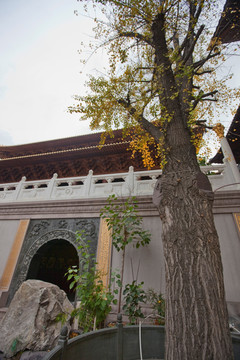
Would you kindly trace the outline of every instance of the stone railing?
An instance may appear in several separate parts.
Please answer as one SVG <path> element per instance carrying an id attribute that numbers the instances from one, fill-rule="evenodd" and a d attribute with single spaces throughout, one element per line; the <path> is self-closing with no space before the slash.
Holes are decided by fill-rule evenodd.
<path id="1" fill-rule="evenodd" d="M 162 170 L 156 170 L 135 172 L 132 166 L 127 173 L 110 174 L 100 175 L 94 175 L 91 169 L 88 175 L 84 176 L 68 178 L 59 178 L 55 173 L 51 179 L 45 180 L 27 181 L 24 176 L 19 183 L 9 183 L 0 185 L 0 203 L 7 202 L 17 202 L 34 201 L 55 200 L 89 198 L 106 198 L 111 194 L 116 194 L 117 196 L 142 195 L 152 195 L 157 178 L 161 176 Z M 233 190 L 238 188 L 237 182 L 227 165 L 213 165 L 201 167 L 202 172 L 208 175 L 214 191 L 216 191 L 220 188 L 227 190 Z"/>

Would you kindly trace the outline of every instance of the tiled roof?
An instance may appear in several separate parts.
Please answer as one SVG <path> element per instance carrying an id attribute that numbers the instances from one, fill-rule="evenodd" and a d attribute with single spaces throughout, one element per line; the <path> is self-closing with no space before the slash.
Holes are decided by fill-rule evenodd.
<path id="1" fill-rule="evenodd" d="M 11 146 L 2 146 L 0 149 L 0 183 L 16 182 L 21 180 L 22 176 L 26 176 L 27 180 L 35 180 L 48 179 L 52 177 L 55 172 L 60 178 L 80 176 L 86 176 L 89 170 L 93 170 L 94 174 L 105 174 L 127 172 L 130 166 L 134 167 L 135 171 L 140 171 L 145 170 L 142 162 L 141 155 L 137 154 L 132 158 L 131 151 L 128 150 L 129 146 L 129 138 L 122 139 L 122 133 L 119 129 L 114 132 L 114 139 L 108 136 L 104 145 L 100 146 L 101 133 L 96 133 L 92 134 L 30 144 Z"/>
<path id="2" fill-rule="evenodd" d="M 222 43 L 229 43 L 237 41 L 240 41 L 240 1 L 238 0 L 227 0 L 224 7 L 221 18 L 220 19 L 217 27 L 214 34 L 213 39 L 217 40 L 218 42 L 218 38 Z"/>
<path id="3" fill-rule="evenodd" d="M 238 164 L 240 164 L 240 105 L 233 119 L 226 136 L 227 139 L 234 155 L 235 159 Z M 216 155 L 212 158 L 210 162 L 213 163 L 222 163 L 223 161 L 223 156 L 222 151 L 223 150 L 219 149 Z"/>
<path id="4" fill-rule="evenodd" d="M 33 143 L 24 144 L 20 145 L 8 146 L 0 146 L 0 159 L 6 159 L 24 157 L 31 156 L 29 155 L 35 156 L 43 154 L 52 154 L 58 152 L 73 151 L 76 149 L 84 148 L 86 149 L 92 147 L 98 147 L 101 139 L 101 133 L 93 133 L 91 134 L 83 135 L 65 138 Z M 121 143 L 126 141 L 122 139 L 122 134 L 121 130 L 114 130 L 113 133 L 114 137 L 107 136 L 105 144 L 107 145 L 113 143 Z"/>

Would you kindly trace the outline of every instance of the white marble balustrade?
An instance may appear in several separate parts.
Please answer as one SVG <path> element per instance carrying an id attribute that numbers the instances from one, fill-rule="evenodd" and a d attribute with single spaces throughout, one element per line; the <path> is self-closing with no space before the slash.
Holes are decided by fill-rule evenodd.
<path id="1" fill-rule="evenodd" d="M 20 202 L 31 201 L 54 200 L 74 199 L 87 198 L 106 198 L 111 194 L 116 194 L 117 196 L 142 195 L 152 195 L 156 180 L 161 174 L 161 170 L 153 170 L 147 171 L 135 172 L 132 166 L 127 173 L 110 174 L 100 175 L 94 175 L 91 169 L 88 175 L 84 176 L 69 178 L 59 178 L 55 173 L 52 178 L 47 180 L 28 181 L 24 176 L 19 183 L 9 183 L 0 185 L 0 203 L 7 202 Z M 219 188 L 226 191 L 239 189 L 238 180 L 233 175 L 230 168 L 225 164 L 205 166 L 201 167 L 202 172 L 208 175 L 214 191 L 218 191 Z"/>

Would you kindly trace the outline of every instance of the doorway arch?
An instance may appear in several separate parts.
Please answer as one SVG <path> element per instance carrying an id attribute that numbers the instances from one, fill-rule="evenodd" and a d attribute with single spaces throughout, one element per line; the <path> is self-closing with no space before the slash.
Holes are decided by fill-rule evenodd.
<path id="1" fill-rule="evenodd" d="M 35 279 L 44 281 L 55 284 L 65 291 L 70 301 L 74 301 L 75 293 L 74 291 L 69 289 L 69 281 L 67 281 L 67 277 L 65 275 L 69 267 L 74 266 L 79 266 L 79 257 L 76 248 L 68 241 L 64 239 L 54 239 L 40 246 L 32 258 L 29 266 L 27 274 L 26 279 Z"/>
<path id="2" fill-rule="evenodd" d="M 74 246 L 78 254 L 79 261 L 81 258 L 81 250 L 78 248 L 82 241 L 76 236 L 77 232 L 84 232 L 85 236 L 85 240 L 89 242 L 90 246 L 90 252 L 96 255 L 97 249 L 100 218 L 55 218 L 53 219 L 31 219 L 27 232 L 25 236 L 15 269 L 10 286 L 6 305 L 9 305 L 14 296 L 14 295 L 21 285 L 27 278 L 30 264 L 34 256 L 43 245 L 53 240 L 65 240 Z"/>

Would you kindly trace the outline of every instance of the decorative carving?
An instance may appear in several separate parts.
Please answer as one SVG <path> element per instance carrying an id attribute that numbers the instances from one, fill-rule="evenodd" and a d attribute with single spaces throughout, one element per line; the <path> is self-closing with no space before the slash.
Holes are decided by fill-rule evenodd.
<path id="1" fill-rule="evenodd" d="M 67 195 L 71 195 L 73 192 L 74 191 L 70 188 L 66 188 L 68 189 L 65 189 L 65 194 Z"/>
<path id="2" fill-rule="evenodd" d="M 76 249 L 80 259 L 81 254 L 78 249 L 79 242 L 76 239 L 76 234 L 77 230 L 84 230 L 86 238 L 90 241 L 91 253 L 96 253 L 98 232 L 99 223 L 99 219 L 95 218 L 96 219 L 63 219 L 33 220 L 30 222 L 29 229 L 25 237 L 15 270 L 9 291 L 8 303 L 11 301 L 16 291 L 26 279 L 31 261 L 33 257 L 40 248 L 49 241 L 61 239 L 70 242 Z"/>
<path id="3" fill-rule="evenodd" d="M 60 220 L 59 223 L 59 228 L 66 228 L 67 226 L 67 221 L 63 219 L 64 220 Z"/>
<path id="4" fill-rule="evenodd" d="M 71 152 L 65 152 L 63 157 L 61 153 L 55 152 L 44 158 L 40 156 L 28 166 L 26 166 L 26 158 L 20 158 L 17 162 L 13 159 L 9 159 L 4 167 L 0 171 L 0 182 L 3 183 L 19 181 L 23 173 L 29 181 L 34 180 L 51 179 L 53 172 L 57 172 L 59 177 L 59 178 L 77 176 L 85 176 L 91 168 L 95 174 L 103 174 L 120 172 L 124 172 L 128 171 L 129 165 L 133 165 L 136 172 L 139 171 L 145 170 L 141 157 L 137 153 L 133 160 L 131 157 L 131 153 L 128 149 L 128 144 L 124 143 L 120 143 L 111 147 L 103 147 L 100 151 L 96 142 L 96 148 L 91 150 L 91 156 L 89 156 L 90 150 L 85 150 L 83 153 L 82 149 Z M 66 148 L 63 143 L 62 149 Z M 41 152 L 38 148 L 37 153 Z"/>
<path id="5" fill-rule="evenodd" d="M 37 236 L 35 235 L 39 235 L 40 231 L 42 231 L 42 229 L 46 229 L 49 225 L 49 222 L 45 220 L 42 220 L 40 223 L 35 225 L 32 230 L 29 236 L 32 237 Z"/>
<path id="6" fill-rule="evenodd" d="M 80 256 L 77 245 L 78 246 L 75 233 L 69 230 L 55 230 L 47 233 L 42 236 L 36 240 L 34 242 L 25 255 L 21 265 L 21 269 L 20 273 L 18 277 L 17 285 L 17 289 L 19 288 L 22 282 L 26 280 L 27 275 L 30 264 L 33 257 L 40 247 L 49 241 L 59 239 L 63 239 L 68 241 L 73 245 L 74 245 Z"/>
<path id="7" fill-rule="evenodd" d="M 2 199 L 5 199 L 6 195 L 6 192 L 2 192 L 0 195 L 1 200 Z"/>
<path id="8" fill-rule="evenodd" d="M 96 228 L 94 222 L 90 220 L 91 221 L 87 220 L 78 220 L 76 224 L 80 226 L 81 230 L 83 230 L 85 235 L 88 236 L 93 236 L 95 232 Z"/>

